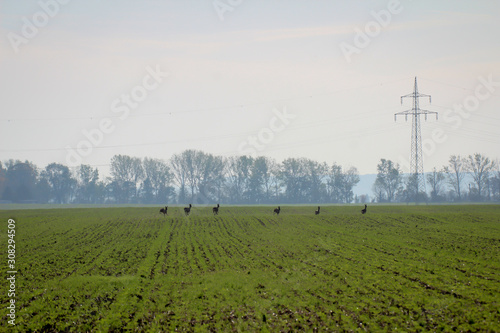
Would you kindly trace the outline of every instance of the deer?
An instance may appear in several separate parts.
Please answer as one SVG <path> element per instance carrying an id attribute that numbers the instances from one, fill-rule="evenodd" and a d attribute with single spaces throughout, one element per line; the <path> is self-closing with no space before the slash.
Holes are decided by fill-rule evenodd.
<path id="1" fill-rule="evenodd" d="M 185 207 L 184 210 L 186 216 L 190 214 L 190 209 L 191 211 L 192 206 L 193 205 L 189 204 L 189 207 Z"/>
<path id="2" fill-rule="evenodd" d="M 216 207 L 213 207 L 213 213 L 214 215 L 218 215 L 218 211 L 220 206 L 218 203 Z"/>
<path id="3" fill-rule="evenodd" d="M 161 208 L 159 212 L 164 214 L 165 215 L 163 216 L 168 215 L 167 212 L 168 206 L 163 207 L 165 208 Z"/>
<path id="4" fill-rule="evenodd" d="M 277 207 L 279 208 L 275 208 L 273 214 L 274 215 L 275 214 L 279 215 L 280 211 L 280 206 Z"/>

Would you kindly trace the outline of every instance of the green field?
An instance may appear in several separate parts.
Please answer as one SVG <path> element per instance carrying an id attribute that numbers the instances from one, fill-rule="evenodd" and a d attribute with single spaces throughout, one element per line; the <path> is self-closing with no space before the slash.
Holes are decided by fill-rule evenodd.
<path id="1" fill-rule="evenodd" d="M 280 216 L 272 215 L 272 207 L 221 207 L 219 216 L 214 217 L 210 208 L 193 207 L 191 216 L 185 217 L 181 207 L 171 208 L 167 217 L 158 213 L 159 208 L 88 208 L 0 211 L 0 218 L 3 224 L 0 243 L 7 253 L 7 220 L 12 217 L 16 222 L 16 327 L 10 327 L 6 318 L 8 301 L 5 279 L 0 298 L 2 305 L 1 331 L 33 332 L 184 331 L 345 331 L 500 331 L 500 205 L 471 205 L 467 206 L 369 206 L 367 215 L 361 215 L 359 206 L 324 206 L 320 215 L 314 216 L 315 207 L 283 205 Z M 8 271 L 6 254 L 2 270 Z"/>

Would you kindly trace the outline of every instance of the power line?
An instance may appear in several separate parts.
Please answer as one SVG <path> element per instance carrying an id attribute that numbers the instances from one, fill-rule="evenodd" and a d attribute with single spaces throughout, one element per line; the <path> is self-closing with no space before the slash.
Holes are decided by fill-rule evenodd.
<path id="1" fill-rule="evenodd" d="M 463 87 L 453 84 L 442 82 L 431 79 L 425 78 L 421 78 L 421 79 L 436 83 L 443 85 L 444 85 L 459 89 L 475 93 L 476 91 L 475 89 L 467 88 Z M 493 95 L 497 97 L 500 97 L 500 95 L 494 94 L 496 93 L 491 93 L 491 95 Z"/>
<path id="2" fill-rule="evenodd" d="M 404 80 L 399 78 L 398 80 L 390 81 L 382 83 L 378 83 L 355 87 L 339 89 L 330 92 L 310 94 L 297 97 L 284 98 L 258 102 L 242 103 L 224 106 L 207 108 L 196 108 L 177 111 L 170 111 L 151 113 L 145 113 L 129 114 L 127 118 L 132 117 L 145 117 L 168 116 L 202 112 L 210 112 L 235 109 L 270 104 L 287 102 L 297 100 L 305 100 L 316 97 L 333 95 L 348 91 L 395 83 Z M 28 121 L 62 121 L 85 120 L 99 120 L 105 118 L 119 118 L 124 116 L 115 114 L 102 116 L 98 115 L 70 117 L 20 118 L 6 118 L 0 119 L 3 122 Z"/>
<path id="3" fill-rule="evenodd" d="M 183 139 L 160 141 L 145 143 L 110 145 L 103 146 L 103 145 L 95 146 L 92 148 L 99 149 L 119 148 L 141 146 L 152 146 L 176 143 L 202 141 L 226 139 L 242 137 L 250 135 L 256 135 L 259 130 L 251 130 L 253 131 L 242 132 L 235 134 L 214 135 L 188 139 Z M 316 128 L 319 126 L 329 126 L 333 122 L 337 123 L 342 122 L 346 122 L 354 120 L 361 115 L 368 114 L 373 111 L 368 111 L 358 114 L 337 117 L 330 119 L 323 119 L 306 123 L 301 126 L 298 126 L 287 128 L 287 132 L 306 129 L 309 128 Z M 79 149 L 76 147 L 59 147 L 55 148 L 13 149 L 0 149 L 0 152 L 29 152 L 52 151 L 64 151 L 68 149 Z"/>

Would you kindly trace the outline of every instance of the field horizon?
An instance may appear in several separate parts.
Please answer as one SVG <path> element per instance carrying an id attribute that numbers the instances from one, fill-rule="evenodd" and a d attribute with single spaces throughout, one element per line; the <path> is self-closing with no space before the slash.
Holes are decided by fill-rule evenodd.
<path id="1" fill-rule="evenodd" d="M 0 330 L 19 332 L 43 332 L 196 331 L 401 331 L 500 331 L 500 261 L 500 205 L 446 205 L 369 205 L 367 214 L 361 214 L 362 204 L 352 205 L 321 205 L 320 215 L 313 214 L 318 205 L 281 205 L 280 215 L 272 214 L 273 206 L 220 206 L 219 215 L 213 216 L 212 206 L 195 207 L 187 217 L 181 205 L 169 208 L 167 217 L 159 213 L 159 206 L 133 207 L 50 209 L 0 209 L 1 221 L 15 220 L 16 269 L 15 326 L 8 325 L 7 309 L 10 299 L 5 291 L 0 298 L 4 312 Z M 0 235 L 1 244 L 6 248 L 9 238 L 6 231 Z M 4 272 L 9 270 L 4 259 Z"/>
<path id="2" fill-rule="evenodd" d="M 165 206 L 158 204 L 80 204 L 53 204 L 23 203 L 0 203 L 0 211 L 44 209 L 75 209 L 110 208 L 156 208 L 158 210 Z M 367 202 L 368 207 L 387 206 L 407 206 L 411 207 L 426 206 L 468 206 L 473 205 L 496 206 L 500 206 L 498 202 L 473 202 L 466 201 L 453 203 L 447 202 L 413 202 L 405 203 L 399 202 L 395 203 L 391 202 L 375 203 Z M 362 209 L 365 203 L 316 203 L 280 204 L 223 204 L 224 207 L 276 207 L 279 205 L 283 207 L 309 207 L 316 208 L 317 206 L 326 207 L 358 207 Z M 208 204 L 194 204 L 195 209 L 202 208 L 211 208 L 218 204 L 216 202 Z M 182 208 L 190 205 L 189 204 L 164 204 L 169 207 L 178 208 Z"/>

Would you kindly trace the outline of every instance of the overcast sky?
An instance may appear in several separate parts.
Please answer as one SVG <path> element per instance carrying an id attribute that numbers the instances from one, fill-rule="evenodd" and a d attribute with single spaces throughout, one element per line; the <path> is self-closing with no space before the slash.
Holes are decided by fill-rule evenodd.
<path id="1" fill-rule="evenodd" d="M 431 115 L 422 125 L 425 171 L 444 165 L 452 154 L 466 155 L 479 152 L 497 160 L 500 150 L 500 1 L 295 1 L 244 0 L 156 1 L 0 0 L 0 160 L 14 159 L 29 160 L 42 167 L 52 162 L 95 165 L 104 170 L 114 154 L 166 159 L 186 149 L 197 149 L 217 155 L 232 156 L 247 154 L 270 156 L 280 161 L 288 157 L 306 157 L 319 161 L 357 167 L 361 174 L 376 172 L 376 165 L 382 157 L 400 163 L 405 171 L 410 152 L 411 120 L 400 117 L 394 122 L 394 114 L 413 108 L 411 97 L 400 103 L 400 96 L 412 93 L 416 76 L 420 93 L 432 95 L 432 101 L 420 99 L 420 108 L 439 113 L 439 120 Z"/>

